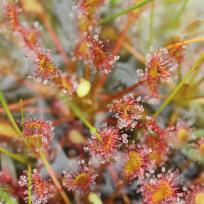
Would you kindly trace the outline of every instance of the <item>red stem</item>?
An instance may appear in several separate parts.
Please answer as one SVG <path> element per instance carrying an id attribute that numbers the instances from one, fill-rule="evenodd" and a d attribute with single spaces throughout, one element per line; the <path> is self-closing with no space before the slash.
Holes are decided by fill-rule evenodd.
<path id="1" fill-rule="evenodd" d="M 52 27 L 49 21 L 47 16 L 42 16 L 41 18 L 44 25 L 50 35 L 50 36 L 54 43 L 56 47 L 56 48 L 60 54 L 66 66 L 67 65 L 68 65 L 69 60 L 67 56 L 66 52 L 63 47 L 55 31 Z"/>

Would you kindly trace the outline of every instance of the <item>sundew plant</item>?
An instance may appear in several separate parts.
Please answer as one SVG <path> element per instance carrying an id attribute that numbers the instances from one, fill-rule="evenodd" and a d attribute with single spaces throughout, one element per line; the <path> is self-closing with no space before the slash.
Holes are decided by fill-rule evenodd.
<path id="1" fill-rule="evenodd" d="M 0 204 L 204 204 L 204 46 L 204 0 L 198 0 L 43 0 L 0 0 Z"/>

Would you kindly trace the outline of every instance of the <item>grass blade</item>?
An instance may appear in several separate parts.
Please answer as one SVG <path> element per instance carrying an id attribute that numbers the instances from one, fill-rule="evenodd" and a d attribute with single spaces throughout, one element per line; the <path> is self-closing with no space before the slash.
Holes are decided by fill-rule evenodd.
<path id="1" fill-rule="evenodd" d="M 186 74 L 182 80 L 178 84 L 173 91 L 169 96 L 159 108 L 154 115 L 155 118 L 160 114 L 173 99 L 177 93 L 178 93 L 185 83 L 189 78 L 193 72 L 197 69 L 197 67 L 201 65 L 201 64 L 204 60 L 204 53 L 203 53 L 196 62 L 190 69 Z"/>
<path id="2" fill-rule="evenodd" d="M 19 128 L 16 123 L 14 118 L 10 111 L 6 101 L 4 97 L 3 93 L 0 89 L 0 101 L 2 105 L 4 110 L 8 117 L 13 127 L 20 137 L 22 134 Z"/>
<path id="3" fill-rule="evenodd" d="M 155 1 L 153 0 L 145 0 L 129 7 L 118 12 L 109 16 L 105 17 L 101 19 L 100 24 L 104 24 L 108 22 L 113 20 L 114 19 L 118 17 L 126 14 L 130 12 L 140 8 L 149 3 L 150 2 Z"/>

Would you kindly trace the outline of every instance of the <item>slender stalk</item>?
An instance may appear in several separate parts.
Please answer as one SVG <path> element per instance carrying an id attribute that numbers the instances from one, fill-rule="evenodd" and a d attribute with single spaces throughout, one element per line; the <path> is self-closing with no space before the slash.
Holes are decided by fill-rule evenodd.
<path id="1" fill-rule="evenodd" d="M 27 164 L 29 162 L 23 157 L 22 156 L 22 155 L 15 154 L 1 147 L 0 148 L 0 153 L 2 153 L 10 157 L 19 162 L 23 164 Z"/>
<path id="2" fill-rule="evenodd" d="M 32 204 L 32 168 L 30 164 L 29 163 L 27 172 L 28 176 L 28 204 Z"/>
<path id="3" fill-rule="evenodd" d="M 25 118 L 24 117 L 24 113 L 23 102 L 21 98 L 20 102 L 21 116 L 21 122 L 23 126 L 24 124 Z"/>
<path id="4" fill-rule="evenodd" d="M 166 48 L 170 49 L 181 46 L 186 45 L 193 43 L 203 42 L 204 41 L 204 37 L 199 37 L 201 38 L 196 38 L 185 40 L 181 42 L 171 44 L 166 47 Z M 139 60 L 138 58 L 138 54 L 136 54 L 137 52 L 131 45 L 127 44 L 128 43 L 123 43 L 123 45 L 126 49 L 134 55 L 132 56 L 134 56 Z M 125 47 L 124 45 L 125 44 Z M 141 59 L 142 61 L 142 58 Z"/>
<path id="5" fill-rule="evenodd" d="M 196 62 L 190 69 L 186 74 L 184 77 L 169 96 L 159 108 L 154 115 L 154 117 L 157 117 L 166 107 L 173 99 L 177 93 L 178 93 L 185 83 L 189 78 L 194 71 L 201 65 L 204 60 L 204 53 L 203 53 Z"/>
<path id="6" fill-rule="evenodd" d="M 18 135 L 19 133 L 19 137 L 23 139 L 21 140 L 23 140 L 25 144 L 28 148 L 29 150 L 29 145 L 26 143 L 22 133 L 15 121 L 15 120 L 10 110 L 9 109 L 8 105 L 5 99 L 2 91 L 0 89 L 0 101 L 2 104 L 3 108 L 7 115 L 14 129 L 17 133 Z"/>
<path id="7" fill-rule="evenodd" d="M 66 100 L 70 108 L 73 112 L 86 126 L 90 131 L 91 133 L 96 135 L 97 139 L 100 141 L 102 141 L 102 139 L 98 132 L 97 133 L 97 129 L 93 126 L 91 124 L 86 118 L 79 108 L 74 102 L 75 101 L 72 101 L 68 99 L 69 100 Z"/>
<path id="8" fill-rule="evenodd" d="M 117 92 L 113 95 L 109 97 L 109 98 L 105 100 L 106 103 L 110 102 L 115 99 L 118 99 L 125 95 L 134 90 L 138 87 L 144 84 L 145 82 L 145 80 L 140 80 L 142 81 L 139 81 L 136 83 L 122 90 Z"/>
<path id="9" fill-rule="evenodd" d="M 69 60 L 66 53 L 66 52 L 61 43 L 61 42 L 58 37 L 55 31 L 52 27 L 47 16 L 41 16 L 42 21 L 45 27 L 50 35 L 51 38 L 63 60 L 66 66 L 69 62 Z"/>
<path id="10" fill-rule="evenodd" d="M 120 11 L 116 13 L 109 16 L 105 17 L 101 19 L 100 24 L 104 24 L 108 22 L 113 20 L 114 19 L 118 17 L 126 14 L 130 12 L 140 8 L 144 6 L 150 2 L 155 1 L 153 0 L 144 0 L 140 2 L 127 8 Z"/>
<path id="11" fill-rule="evenodd" d="M 188 2 L 190 0 L 183 0 L 183 3 L 180 9 L 174 18 L 172 24 L 174 24 L 178 21 L 185 10 Z"/>
<path id="12" fill-rule="evenodd" d="M 33 98 L 29 98 L 22 101 L 22 104 L 18 102 L 17 103 L 9 104 L 8 106 L 10 111 L 20 110 L 21 108 L 21 106 L 26 106 L 31 104 L 35 102 L 40 98 L 36 97 L 31 97 Z M 1 113 L 5 112 L 3 108 L 0 108 L 0 113 Z"/>
<path id="13" fill-rule="evenodd" d="M 124 27 L 124 28 L 119 34 L 118 38 L 112 51 L 112 56 L 116 56 L 119 52 L 122 46 L 126 36 L 126 34 L 128 31 L 130 27 L 135 21 L 138 17 L 139 16 L 139 12 L 135 13 L 129 13 L 128 16 L 127 22 Z"/>
<path id="14" fill-rule="evenodd" d="M 13 127 L 18 134 L 18 136 L 22 136 L 22 134 L 19 128 L 16 123 L 14 118 L 9 109 L 3 94 L 1 90 L 0 91 L 0 101 L 3 107 L 3 108 L 5 111 Z"/>
<path id="15" fill-rule="evenodd" d="M 124 28 L 120 33 L 118 38 L 112 51 L 112 56 L 114 56 L 118 55 L 118 54 L 120 50 L 123 45 L 124 39 L 125 41 L 125 36 L 128 31 L 130 27 L 135 21 L 139 16 L 139 12 L 135 13 L 130 13 L 128 14 L 128 18 L 127 22 L 124 27 Z M 98 87 L 103 87 L 103 86 L 107 79 L 107 75 L 103 75 L 97 84 L 94 89 L 95 90 L 97 90 Z M 94 95 L 94 90 L 93 92 Z"/>
<path id="16" fill-rule="evenodd" d="M 55 173 L 52 168 L 47 159 L 46 158 L 45 154 L 41 151 L 39 152 L 40 154 L 40 156 L 50 176 L 57 189 L 59 193 L 63 199 L 65 203 L 66 204 L 71 204 L 71 201 L 69 199 L 61 186 L 61 185 L 56 177 Z"/>

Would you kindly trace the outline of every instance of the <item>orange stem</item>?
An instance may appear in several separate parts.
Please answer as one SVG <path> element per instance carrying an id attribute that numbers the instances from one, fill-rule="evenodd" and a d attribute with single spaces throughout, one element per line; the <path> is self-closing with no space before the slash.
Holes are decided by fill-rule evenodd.
<path id="1" fill-rule="evenodd" d="M 184 45 L 190 44 L 193 43 L 200 42 L 204 41 L 204 37 L 199 37 L 201 38 L 197 38 L 185 40 L 181 42 L 171 44 L 167 46 L 168 49 L 175 48 L 173 47 L 178 47 Z"/>
<path id="2" fill-rule="evenodd" d="M 122 32 L 120 33 L 119 38 L 118 38 L 114 48 L 112 52 L 112 56 L 116 56 L 120 50 L 122 46 L 124 40 L 127 32 L 129 29 L 129 28 L 133 23 L 138 16 L 138 11 L 136 14 L 132 12 L 130 13 L 129 13 L 128 17 L 128 21 L 125 26 Z M 99 86 L 103 87 L 103 86 L 106 81 L 107 77 L 107 75 L 103 75 L 101 79 L 100 81 L 99 79 L 99 85 L 96 86 L 100 87 Z"/>
<path id="3" fill-rule="evenodd" d="M 45 27 L 50 35 L 50 36 L 54 43 L 56 47 L 56 48 L 60 54 L 66 66 L 67 65 L 68 65 L 69 60 L 67 56 L 66 52 L 63 47 L 55 31 L 52 27 L 47 16 L 42 16 L 41 19 Z"/>
<path id="4" fill-rule="evenodd" d="M 49 174 L 52 179 L 52 180 L 56 187 L 58 191 L 65 203 L 66 204 L 71 204 L 71 202 L 64 191 L 61 185 L 56 177 L 55 173 L 47 160 L 45 155 L 41 150 L 40 152 L 40 156 Z"/>
<path id="5" fill-rule="evenodd" d="M 34 97 L 27 99 L 23 100 L 21 104 L 19 102 L 8 105 L 9 109 L 12 111 L 21 109 L 21 106 L 26 106 L 31 104 L 35 102 L 40 98 L 38 97 Z M 0 113 L 4 113 L 4 109 L 2 108 L 0 108 Z"/>
<path id="6" fill-rule="evenodd" d="M 116 99 L 118 99 L 125 95 L 134 90 L 138 87 L 144 84 L 145 82 L 145 80 L 141 80 L 143 81 L 140 81 L 136 83 L 131 86 L 128 87 L 120 91 L 119 91 L 113 95 L 106 99 L 101 103 L 99 103 L 99 109 L 96 111 L 99 112 L 106 110 L 104 108 L 107 104 Z"/>

